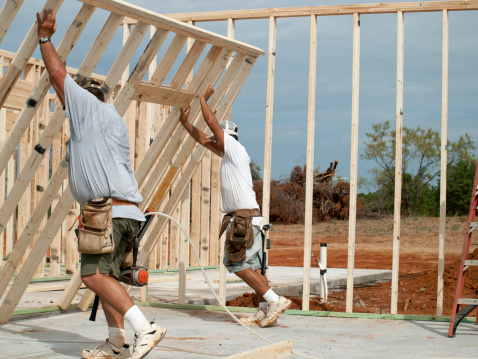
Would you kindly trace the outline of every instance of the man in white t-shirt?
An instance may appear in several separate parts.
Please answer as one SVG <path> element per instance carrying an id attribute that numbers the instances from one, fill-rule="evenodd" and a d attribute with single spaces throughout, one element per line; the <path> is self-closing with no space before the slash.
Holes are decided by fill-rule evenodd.
<path id="1" fill-rule="evenodd" d="M 145 218 L 138 206 L 142 201 L 130 162 L 129 140 L 126 125 L 112 104 L 104 103 L 104 96 L 100 89 L 99 83 L 91 79 L 78 76 L 75 82 L 67 73 L 66 69 L 50 40 L 56 29 L 56 13 L 51 10 L 45 10 L 42 18 L 37 12 L 39 44 L 42 56 L 52 84 L 69 120 L 71 136 L 67 144 L 67 156 L 70 188 L 75 200 L 82 205 L 95 198 L 108 197 L 113 199 L 113 238 L 115 245 L 113 252 L 102 254 L 82 254 L 80 271 L 82 280 L 101 300 L 108 325 L 109 336 L 104 343 L 93 349 L 85 349 L 82 353 L 82 358 L 128 358 L 139 359 L 145 357 L 166 333 L 166 329 L 149 322 L 133 301 L 121 283 L 117 281 L 120 271 L 120 265 L 124 257 L 126 248 L 133 240 Z M 135 331 L 133 353 L 125 342 L 124 322 L 125 318 Z"/>
<path id="2" fill-rule="evenodd" d="M 239 143 L 237 135 L 237 126 L 231 121 L 225 121 L 218 123 L 214 114 L 207 103 L 208 100 L 214 92 L 213 86 L 209 83 L 200 98 L 201 109 L 204 119 L 214 136 L 210 138 L 203 132 L 188 122 L 190 107 L 181 110 L 180 122 L 188 132 L 196 141 L 222 158 L 220 172 L 221 209 L 223 213 L 230 213 L 242 209 L 257 210 L 258 216 L 253 217 L 252 222 L 254 241 L 253 245 L 247 249 L 244 261 L 229 261 L 226 247 L 224 254 L 224 264 L 230 273 L 234 273 L 252 288 L 258 296 L 260 302 L 258 310 L 251 317 L 240 319 L 245 325 L 258 325 L 266 327 L 275 325 L 277 318 L 290 306 L 291 301 L 285 297 L 279 296 L 272 290 L 265 275 L 261 275 L 262 221 L 252 183 L 252 178 L 250 168 L 250 159 L 244 147 Z"/>

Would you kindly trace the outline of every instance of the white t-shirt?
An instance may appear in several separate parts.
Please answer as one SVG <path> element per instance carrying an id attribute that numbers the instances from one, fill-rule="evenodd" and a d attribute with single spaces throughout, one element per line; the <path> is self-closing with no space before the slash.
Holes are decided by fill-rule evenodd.
<path id="1" fill-rule="evenodd" d="M 230 135 L 224 133 L 224 152 L 220 169 L 221 210 L 224 213 L 229 213 L 238 209 L 250 209 L 259 208 L 253 188 L 250 166 L 250 159 L 244 147 Z M 253 224 L 262 228 L 262 217 L 254 217 Z"/>
<path id="2" fill-rule="evenodd" d="M 93 95 L 75 83 L 71 77 L 67 75 L 64 83 L 66 116 L 69 120 L 71 137 L 67 144 L 67 159 L 69 166 L 69 184 L 74 198 L 82 205 L 91 199 L 103 197 L 110 197 L 140 204 L 143 199 L 138 190 L 138 186 L 131 167 L 129 140 L 126 126 L 113 105 L 101 102 Z M 113 206 L 113 217 L 131 218 L 141 221 L 145 220 L 143 213 L 135 206 L 120 205 L 122 206 Z"/>

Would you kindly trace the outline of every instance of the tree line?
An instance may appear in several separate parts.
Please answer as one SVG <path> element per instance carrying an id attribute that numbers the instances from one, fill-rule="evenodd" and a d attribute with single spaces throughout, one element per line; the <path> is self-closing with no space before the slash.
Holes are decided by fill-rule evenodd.
<path id="1" fill-rule="evenodd" d="M 438 131 L 417 126 L 416 128 L 403 127 L 402 140 L 402 191 L 401 214 L 411 216 L 439 216 L 440 202 L 441 140 Z M 357 200 L 357 215 L 373 216 L 394 214 L 395 176 L 395 130 L 391 128 L 390 122 L 372 125 L 372 132 L 367 133 L 361 158 L 376 163 L 369 171 L 369 177 L 359 179 L 359 192 Z M 476 148 L 470 136 L 466 133 L 455 142 L 447 141 L 447 182 L 446 211 L 448 216 L 468 215 L 476 165 L 476 156 L 473 152 Z M 287 179 L 271 180 L 270 217 L 272 223 L 303 223 L 305 203 L 305 180 L 306 166 L 295 166 Z M 318 185 L 314 185 L 313 208 L 313 221 L 321 221 L 329 219 L 348 219 L 349 183 L 339 179 Z M 262 180 L 260 174 L 260 167 L 251 160 L 251 170 L 257 199 L 262 209 Z"/>
<path id="2" fill-rule="evenodd" d="M 401 210 L 403 214 L 411 216 L 439 216 L 441 157 L 441 140 L 438 131 L 417 127 L 415 128 L 403 127 L 402 142 L 402 173 Z M 395 172 L 395 130 L 391 128 L 391 124 L 387 121 L 372 126 L 373 133 L 366 133 L 365 149 L 361 155 L 362 159 L 375 162 L 376 166 L 369 170 L 370 175 L 368 179 L 360 178 L 358 187 L 369 191 L 358 195 L 367 213 L 390 214 L 394 211 Z M 476 149 L 473 140 L 466 132 L 455 142 L 447 141 L 447 194 L 446 198 L 447 216 L 468 214 L 476 164 L 476 156 L 472 151 Z"/>

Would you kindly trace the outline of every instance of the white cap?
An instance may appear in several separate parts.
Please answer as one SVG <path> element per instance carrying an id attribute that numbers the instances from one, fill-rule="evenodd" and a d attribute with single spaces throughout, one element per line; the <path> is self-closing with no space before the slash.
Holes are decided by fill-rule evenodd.
<path id="1" fill-rule="evenodd" d="M 226 121 L 219 122 L 221 127 L 224 131 L 224 132 L 230 135 L 234 135 L 237 136 L 238 134 L 238 127 L 231 121 L 226 120 Z"/>

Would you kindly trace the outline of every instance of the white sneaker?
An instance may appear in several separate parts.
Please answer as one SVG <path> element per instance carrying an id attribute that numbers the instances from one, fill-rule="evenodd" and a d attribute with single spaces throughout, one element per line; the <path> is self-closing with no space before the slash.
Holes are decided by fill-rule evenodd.
<path id="1" fill-rule="evenodd" d="M 167 329 L 158 326 L 151 321 L 151 328 L 141 332 L 135 334 L 135 336 L 133 348 L 132 359 L 140 359 L 145 357 L 159 342 L 163 338 L 166 333 Z"/>
<path id="2" fill-rule="evenodd" d="M 260 307 L 253 315 L 245 318 L 240 318 L 240 322 L 247 326 L 259 326 L 261 321 L 266 317 L 266 314 Z M 277 320 L 274 321 L 274 322 L 269 325 L 269 326 L 273 326 L 277 325 Z"/>
<path id="3" fill-rule="evenodd" d="M 117 347 L 111 343 L 106 339 L 105 343 L 98 346 L 94 349 L 84 349 L 81 354 L 83 358 L 90 359 L 106 359 L 104 358 L 113 359 L 123 359 L 132 358 L 129 349 L 129 345 L 125 344 L 122 348 Z"/>
<path id="4" fill-rule="evenodd" d="M 259 326 L 260 322 L 266 317 L 266 314 L 260 307 L 253 315 L 245 318 L 241 318 L 240 321 L 242 323 L 247 326 Z"/>
<path id="5" fill-rule="evenodd" d="M 282 313 L 289 308 L 292 303 L 292 301 L 282 296 L 280 296 L 279 301 L 275 303 L 271 303 L 268 308 L 268 311 L 265 318 L 260 322 L 260 327 L 265 327 L 272 326 L 273 324 Z"/>

